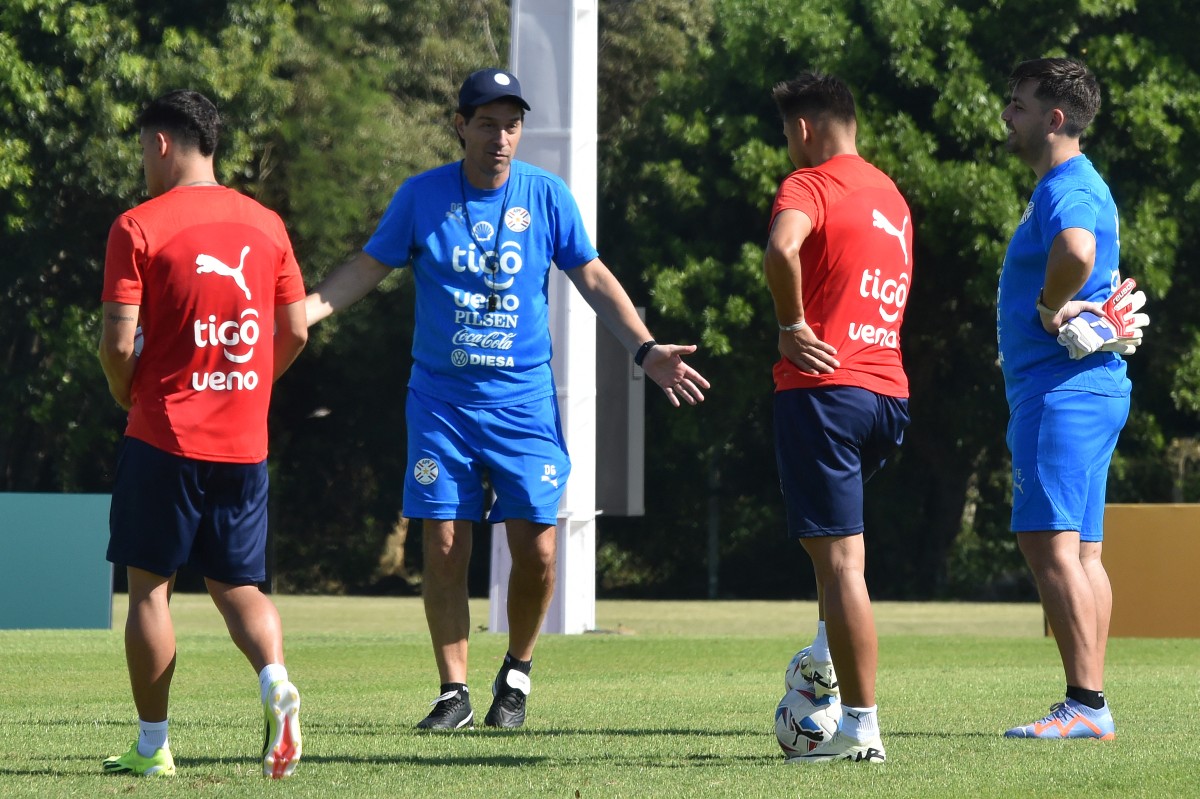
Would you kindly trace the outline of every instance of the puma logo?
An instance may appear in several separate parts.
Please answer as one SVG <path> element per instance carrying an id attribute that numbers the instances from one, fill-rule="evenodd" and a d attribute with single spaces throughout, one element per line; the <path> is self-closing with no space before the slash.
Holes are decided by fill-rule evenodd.
<path id="1" fill-rule="evenodd" d="M 882 230 L 889 235 L 897 238 L 902 249 L 905 265 L 909 265 L 909 257 L 905 235 L 909 221 L 908 215 L 904 217 L 901 227 L 897 228 L 878 210 L 873 210 L 873 226 Z"/>
<path id="2" fill-rule="evenodd" d="M 212 256 L 204 254 L 198 255 L 195 262 L 197 266 L 196 274 L 212 273 L 233 278 L 238 287 L 245 293 L 247 300 L 251 300 L 251 293 L 245 281 L 243 273 L 244 261 L 251 248 L 247 245 L 242 248 L 239 264 L 236 269 L 229 266 L 220 260 Z"/>

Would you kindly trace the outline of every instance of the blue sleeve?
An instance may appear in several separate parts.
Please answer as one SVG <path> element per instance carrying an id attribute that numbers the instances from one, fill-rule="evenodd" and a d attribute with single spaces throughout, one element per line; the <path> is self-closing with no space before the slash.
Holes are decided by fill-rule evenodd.
<path id="1" fill-rule="evenodd" d="M 414 243 L 415 215 L 415 194 L 408 180 L 396 191 L 374 233 L 363 248 L 364 252 L 381 263 L 394 268 L 401 268 L 407 266 L 411 260 Z"/>
<path id="2" fill-rule="evenodd" d="M 1049 252 L 1054 239 L 1063 231 L 1069 228 L 1079 228 L 1087 230 L 1095 236 L 1099 206 L 1092 192 L 1084 187 L 1077 187 L 1070 190 L 1060 197 L 1054 198 L 1048 214 L 1040 224 L 1044 248 Z"/>
<path id="3" fill-rule="evenodd" d="M 554 233 L 554 245 L 553 261 L 559 269 L 565 270 L 582 266 L 598 257 L 598 252 L 591 241 L 581 216 L 577 203 L 567 187 L 561 180 L 554 180 L 555 200 L 554 206 L 557 212 L 557 222 Z"/>

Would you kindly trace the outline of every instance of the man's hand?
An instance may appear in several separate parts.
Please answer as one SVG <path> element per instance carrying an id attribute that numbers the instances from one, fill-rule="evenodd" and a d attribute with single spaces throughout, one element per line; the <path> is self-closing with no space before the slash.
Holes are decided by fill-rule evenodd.
<path id="1" fill-rule="evenodd" d="M 697 349 L 696 345 L 655 344 L 646 354 L 642 364 L 643 371 L 662 389 L 673 406 L 679 407 L 681 398 L 693 406 L 705 399 L 701 389 L 710 389 L 710 383 L 698 372 L 682 360 L 682 356 L 694 353 Z"/>
<path id="2" fill-rule="evenodd" d="M 779 332 L 778 348 L 781 355 L 804 372 L 823 374 L 830 374 L 841 365 L 836 358 L 837 351 L 833 346 L 819 339 L 808 324 L 802 324 L 797 330 L 783 330 Z"/>

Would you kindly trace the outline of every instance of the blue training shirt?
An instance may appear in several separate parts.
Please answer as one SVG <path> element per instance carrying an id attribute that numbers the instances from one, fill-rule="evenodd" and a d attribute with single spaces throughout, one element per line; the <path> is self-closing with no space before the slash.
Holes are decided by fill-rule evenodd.
<path id="1" fill-rule="evenodd" d="M 1122 282 L 1119 273 L 1119 223 L 1116 205 L 1106 184 L 1086 157 L 1081 154 L 1052 169 L 1039 181 L 1007 249 L 1000 278 L 997 305 L 997 338 L 1009 409 L 1015 409 L 1022 401 L 1055 389 L 1081 390 L 1108 396 L 1126 396 L 1130 390 L 1124 361 L 1115 353 L 1099 352 L 1071 361 L 1067 349 L 1042 327 L 1035 305 L 1044 282 L 1051 245 L 1058 234 L 1069 228 L 1081 228 L 1092 232 L 1097 242 L 1093 270 L 1083 288 L 1071 299 L 1104 302 Z"/>
<path id="2" fill-rule="evenodd" d="M 560 177 L 514 159 L 505 185 L 491 191 L 474 188 L 465 178 L 459 161 L 410 177 L 399 188 L 363 251 L 391 268 L 412 267 L 415 287 L 415 326 L 409 387 L 446 402 L 472 407 L 498 407 L 531 401 L 555 394 L 551 370 L 552 345 L 549 330 L 548 283 L 551 262 L 563 270 L 578 267 L 598 257 L 572 195 Z M 487 255 L 498 259 L 494 271 L 485 265 Z M 497 308 L 489 311 L 489 299 L 494 295 Z"/>

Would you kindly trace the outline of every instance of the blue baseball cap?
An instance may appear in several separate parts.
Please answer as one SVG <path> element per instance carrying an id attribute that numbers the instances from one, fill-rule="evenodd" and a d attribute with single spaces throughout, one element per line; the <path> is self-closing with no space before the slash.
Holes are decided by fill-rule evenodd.
<path id="1" fill-rule="evenodd" d="M 508 72 L 498 69 L 490 68 L 477 71 L 468 76 L 460 88 L 459 97 L 459 108 L 476 107 L 498 100 L 510 98 L 516 101 L 526 110 L 532 109 L 522 96 L 519 82 L 515 76 Z"/>

